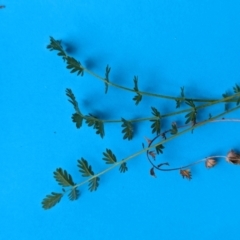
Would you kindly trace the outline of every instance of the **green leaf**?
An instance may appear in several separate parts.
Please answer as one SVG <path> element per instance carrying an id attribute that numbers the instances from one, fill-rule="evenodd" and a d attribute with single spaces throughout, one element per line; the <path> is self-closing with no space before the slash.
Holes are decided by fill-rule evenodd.
<path id="1" fill-rule="evenodd" d="M 52 192 L 51 195 L 47 195 L 43 200 L 42 203 L 42 207 L 46 210 L 51 208 L 56 205 L 56 204 L 60 202 L 60 201 L 63 196 L 63 194 L 62 193 L 58 193 Z"/>
<path id="2" fill-rule="evenodd" d="M 134 96 L 133 100 L 134 100 L 136 105 L 140 104 L 139 103 L 142 99 L 142 95 L 138 93 L 136 93 L 138 94 Z"/>
<path id="3" fill-rule="evenodd" d="M 52 37 L 50 37 L 50 43 L 51 44 L 47 45 L 48 50 L 49 48 L 50 50 L 51 51 L 55 50 L 59 52 L 58 53 L 57 55 L 63 57 L 63 60 L 65 60 L 67 56 L 67 55 L 63 49 L 61 45 L 61 41 L 60 40 L 56 40 Z"/>
<path id="4" fill-rule="evenodd" d="M 136 76 L 135 75 L 133 80 L 134 82 L 134 91 L 135 91 L 137 95 L 134 96 L 133 100 L 134 100 L 136 105 L 138 105 L 141 100 L 142 100 L 142 96 L 139 92 L 138 85 L 138 77 Z"/>
<path id="5" fill-rule="evenodd" d="M 152 130 L 152 134 L 153 133 L 157 132 L 155 133 L 160 134 L 161 130 L 161 117 L 160 113 L 156 108 L 152 107 L 151 106 L 152 110 L 152 114 L 159 119 L 149 120 L 152 122 L 153 122 L 151 126 Z"/>
<path id="6" fill-rule="evenodd" d="M 103 156 L 103 160 L 107 163 L 105 164 L 113 164 L 117 162 L 117 161 L 116 157 L 110 149 L 106 149 L 106 152 L 103 152 L 104 158 Z"/>
<path id="7" fill-rule="evenodd" d="M 179 88 L 181 89 L 180 96 L 181 94 L 181 98 L 176 100 L 176 108 L 179 108 L 182 102 L 184 102 L 185 98 L 184 89 L 184 87 Z"/>
<path id="8" fill-rule="evenodd" d="M 196 124 L 196 122 L 197 110 L 195 105 L 193 101 L 194 100 L 188 99 L 184 101 L 186 102 L 185 103 L 191 107 L 192 107 L 192 111 L 185 115 L 186 120 L 187 119 L 185 123 L 186 124 L 190 123 L 188 122 L 193 122 L 191 123 Z"/>
<path id="9" fill-rule="evenodd" d="M 74 186 L 74 183 L 70 174 L 67 173 L 67 171 L 60 168 L 57 168 L 55 172 L 54 173 L 54 177 L 58 183 L 58 184 L 63 186 L 66 187 L 70 186 Z"/>
<path id="10" fill-rule="evenodd" d="M 72 91 L 72 90 L 67 88 L 66 90 L 66 94 L 69 98 L 68 101 L 73 105 L 75 110 L 77 113 L 81 113 L 78 105 L 78 102 L 77 102 L 75 97 Z"/>
<path id="11" fill-rule="evenodd" d="M 170 131 L 171 135 L 174 135 L 178 133 L 178 129 L 176 124 L 174 121 L 172 124 L 172 129 Z"/>
<path id="12" fill-rule="evenodd" d="M 83 174 L 81 175 L 84 177 L 94 176 L 94 171 L 93 173 L 92 168 L 84 158 L 81 158 L 81 160 L 78 160 L 78 165 L 77 165 L 79 168 L 79 172 Z"/>
<path id="13" fill-rule="evenodd" d="M 195 108 L 196 107 L 193 101 L 194 100 L 188 99 L 186 99 L 185 102 L 186 104 L 193 108 Z"/>
<path id="14" fill-rule="evenodd" d="M 139 91 L 138 86 L 138 77 L 136 76 L 135 75 L 133 80 L 134 82 L 134 91 L 137 91 L 135 92 Z"/>
<path id="15" fill-rule="evenodd" d="M 66 58 L 67 62 L 67 68 L 72 70 L 70 72 L 72 73 L 77 72 L 77 75 L 79 75 L 83 76 L 84 72 L 84 68 L 79 61 L 78 61 L 72 57 L 67 56 Z"/>
<path id="16" fill-rule="evenodd" d="M 94 177 L 93 179 L 89 180 L 89 186 L 88 184 L 89 188 L 89 192 L 90 191 L 93 192 L 91 191 L 96 191 L 99 185 L 100 178 L 98 177 Z"/>
<path id="17" fill-rule="evenodd" d="M 109 83 L 108 85 L 109 81 L 109 74 L 111 69 L 107 64 L 105 72 L 105 79 L 107 82 L 108 83 L 105 82 L 105 95 L 108 91 L 108 87 Z"/>
<path id="18" fill-rule="evenodd" d="M 240 93 L 240 85 L 239 87 L 236 83 L 234 88 L 233 86 L 234 93 L 237 93 L 235 94 Z M 236 104 L 239 105 L 240 101 L 240 97 L 238 97 L 237 100 Z"/>
<path id="19" fill-rule="evenodd" d="M 126 162 L 124 162 L 120 165 L 119 170 L 121 173 L 124 173 L 129 170 L 128 169 Z"/>
<path id="20" fill-rule="evenodd" d="M 229 103 L 225 102 L 224 107 L 225 111 L 227 111 L 229 107 Z M 230 96 L 227 92 L 223 94 L 222 93 L 223 98 L 226 98 Z"/>
<path id="21" fill-rule="evenodd" d="M 239 87 L 236 83 L 234 88 L 233 86 L 233 89 L 235 93 L 239 93 L 240 91 L 240 85 Z"/>
<path id="22" fill-rule="evenodd" d="M 78 113 L 74 113 L 72 116 L 72 120 L 75 124 L 76 122 L 76 127 L 79 128 L 83 125 L 82 124 L 83 119 L 82 115 L 81 115 Z"/>
<path id="23" fill-rule="evenodd" d="M 196 122 L 196 116 L 197 112 L 196 111 L 193 111 L 189 112 L 189 113 L 185 115 L 185 117 L 187 120 L 186 119 L 185 124 L 189 124 L 187 123 L 192 122 L 194 125 Z"/>
<path id="24" fill-rule="evenodd" d="M 76 188 L 72 188 L 71 192 L 68 194 L 68 196 L 71 201 L 76 200 L 77 200 L 80 195 L 80 193 L 78 189 Z"/>
<path id="25" fill-rule="evenodd" d="M 86 122 L 88 126 L 93 126 L 94 129 L 96 129 L 96 134 L 98 134 L 103 138 L 105 134 L 104 130 L 104 126 L 103 121 L 99 119 L 91 114 L 87 115 L 89 116 L 85 116 Z"/>
<path id="26" fill-rule="evenodd" d="M 133 137 L 133 127 L 131 122 L 126 120 L 123 118 L 122 119 L 123 124 L 121 125 L 123 128 L 122 133 L 124 134 L 123 139 L 126 139 L 131 140 Z"/>
<path id="27" fill-rule="evenodd" d="M 161 144 L 157 146 L 156 145 L 156 149 L 155 147 L 157 154 L 161 153 L 162 155 L 163 151 L 162 149 L 164 149 L 164 146 Z"/>

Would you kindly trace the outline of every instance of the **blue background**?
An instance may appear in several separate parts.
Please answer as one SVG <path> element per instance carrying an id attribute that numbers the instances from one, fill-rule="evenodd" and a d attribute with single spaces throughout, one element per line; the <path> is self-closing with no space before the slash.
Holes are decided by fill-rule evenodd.
<path id="1" fill-rule="evenodd" d="M 61 188 L 53 178 L 53 171 L 58 167 L 68 170 L 76 183 L 82 180 L 76 166 L 77 160 L 83 157 L 89 161 L 95 172 L 103 170 L 106 166 L 101 159 L 106 148 L 111 148 L 119 160 L 142 148 L 144 137 L 153 137 L 149 122 L 137 125 L 134 141 L 122 141 L 120 125 L 109 124 L 105 127 L 106 135 L 103 140 L 85 125 L 79 131 L 71 121 L 73 110 L 65 94 L 65 88 L 71 88 L 76 96 L 82 111 L 86 114 L 91 113 L 98 113 L 109 118 L 133 118 L 151 116 L 151 106 L 155 106 L 164 114 L 175 110 L 175 103 L 147 97 L 136 107 L 132 99 L 134 95 L 111 87 L 108 94 L 104 95 L 104 84 L 86 73 L 83 78 L 69 73 L 60 57 L 46 49 L 50 36 L 61 40 L 68 48 L 68 53 L 95 72 L 103 76 L 107 64 L 111 65 L 110 81 L 133 88 L 133 75 L 138 75 L 140 90 L 157 92 L 168 95 L 179 96 L 180 87 L 185 86 L 187 97 L 220 98 L 225 91 L 231 91 L 236 82 L 240 85 L 240 13 L 240 1 L 230 1 L 144 0 L 121 1 L 95 0 L 81 1 L 71 0 L 67 1 L 37 0 L 27 1 L 5 0 L 6 9 L 0 9 L 0 73 L 1 87 L 0 102 L 1 116 L 0 155 L 1 167 L 0 182 L 1 196 L 0 201 L 1 219 L 0 239 L 92 239 L 152 239 L 172 240 L 191 239 L 239 239 L 240 187 L 239 167 L 221 161 L 214 169 L 206 170 L 203 164 L 194 168 L 192 181 L 183 180 L 178 172 L 163 173 L 158 171 L 156 180 L 149 175 L 150 166 L 144 154 L 128 162 L 129 171 L 121 175 L 116 168 L 101 178 L 99 189 L 93 193 L 87 192 L 87 186 L 82 187 L 82 194 L 78 201 L 71 202 L 65 197 L 58 205 L 47 211 L 42 209 L 41 204 L 43 198 L 52 191 L 59 192 Z M 239 123 L 214 123 L 198 129 L 192 134 L 187 134 L 166 144 L 164 154 L 159 161 L 169 161 L 172 166 L 178 166 L 215 154 L 225 155 L 230 149 L 240 150 Z M 165 130 L 173 121 L 182 119 L 178 117 L 164 121 Z M 229 115 L 229 117 L 239 117 L 239 111 Z M 205 115 L 212 111 L 206 110 Z"/>

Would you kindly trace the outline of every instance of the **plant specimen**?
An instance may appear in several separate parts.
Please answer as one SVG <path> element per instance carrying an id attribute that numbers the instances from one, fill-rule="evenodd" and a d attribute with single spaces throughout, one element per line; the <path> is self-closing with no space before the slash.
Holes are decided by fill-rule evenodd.
<path id="1" fill-rule="evenodd" d="M 153 139 L 147 139 L 147 147 L 143 143 L 143 148 L 129 156 L 118 160 L 116 156 L 112 150 L 108 148 L 102 153 L 102 160 L 109 166 L 102 171 L 97 173 L 94 172 L 93 168 L 86 159 L 82 158 L 77 161 L 77 167 L 80 173 L 85 180 L 79 183 L 74 182 L 71 175 L 65 170 L 61 168 L 57 168 L 53 174 L 55 179 L 62 187 L 62 191 L 58 193 L 53 192 L 45 197 L 42 202 L 43 209 L 49 209 L 59 203 L 62 197 L 67 194 L 70 200 L 76 200 L 80 195 L 80 186 L 87 184 L 90 192 L 98 190 L 101 176 L 114 168 L 118 167 L 121 174 L 128 170 L 127 162 L 139 155 L 145 153 L 150 165 L 150 175 L 156 178 L 156 171 L 178 171 L 182 177 L 190 180 L 192 178 L 191 169 L 192 166 L 200 163 L 205 163 L 206 168 L 213 168 L 217 163 L 217 159 L 223 158 L 228 162 L 234 164 L 240 164 L 240 155 L 236 152 L 232 150 L 225 156 L 216 155 L 208 157 L 178 168 L 169 168 L 169 162 L 157 163 L 156 156 L 163 153 L 164 144 L 188 132 L 194 132 L 192 131 L 210 122 L 223 121 L 235 121 L 240 122 L 240 119 L 227 119 L 222 117 L 240 108 L 240 86 L 236 84 L 233 88 L 233 94 L 223 94 L 221 99 L 207 99 L 189 98 L 185 96 L 184 87 L 180 88 L 180 96 L 176 97 L 142 91 L 138 88 L 138 76 L 133 76 L 133 88 L 129 88 L 110 81 L 110 73 L 111 69 L 107 64 L 104 77 L 98 75 L 82 65 L 79 61 L 72 57 L 67 55 L 60 41 L 50 37 L 50 44 L 46 47 L 52 51 L 57 51 L 57 55 L 63 59 L 70 72 L 82 76 L 86 73 L 103 82 L 105 87 L 104 91 L 107 93 L 109 87 L 115 87 L 123 91 L 128 91 L 134 93 L 133 100 L 136 105 L 140 103 L 143 97 L 148 96 L 175 101 L 177 110 L 166 114 L 161 114 L 157 108 L 151 107 L 150 111 L 151 115 L 136 119 L 126 119 L 122 117 L 118 119 L 111 120 L 102 119 L 91 114 L 85 115 L 81 110 L 72 89 L 66 89 L 66 94 L 74 109 L 72 120 L 78 129 L 85 123 L 90 127 L 92 127 L 101 138 L 105 136 L 104 126 L 109 123 L 115 123 L 120 125 L 122 129 L 123 139 L 130 140 L 134 137 L 134 131 L 133 124 L 140 122 L 147 121 L 151 123 L 151 132 L 156 135 Z M 199 110 L 208 108 L 218 104 L 224 104 L 224 110 L 216 115 L 212 116 L 211 114 L 204 120 L 199 120 Z M 162 129 L 162 119 L 178 115 L 180 116 L 184 115 L 185 124 L 181 126 L 174 122 L 165 130 Z M 182 105 L 185 106 L 181 111 Z"/>

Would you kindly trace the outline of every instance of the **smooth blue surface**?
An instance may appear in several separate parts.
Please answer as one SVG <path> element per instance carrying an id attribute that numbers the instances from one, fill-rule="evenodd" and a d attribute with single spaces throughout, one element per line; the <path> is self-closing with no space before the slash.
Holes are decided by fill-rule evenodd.
<path id="1" fill-rule="evenodd" d="M 83 157 L 89 161 L 97 173 L 106 167 L 101 159 L 103 151 L 108 147 L 114 151 L 119 160 L 142 148 L 144 137 L 152 137 L 149 123 L 138 125 L 134 140 L 130 142 L 122 140 L 120 125 L 106 125 L 106 135 L 102 141 L 87 125 L 78 131 L 71 121 L 73 110 L 65 94 L 65 88 L 71 88 L 75 94 L 83 112 L 99 113 L 108 118 L 134 118 L 152 115 L 150 106 L 156 106 L 163 114 L 174 110 L 175 104 L 146 97 L 137 107 L 132 100 L 133 95 L 110 87 L 108 95 L 104 95 L 104 84 L 96 79 L 86 74 L 83 78 L 70 74 L 61 58 L 46 49 L 50 36 L 63 41 L 69 48 L 69 53 L 95 72 L 103 76 L 107 63 L 112 67 L 110 77 L 111 81 L 133 88 L 133 75 L 139 75 L 139 89 L 178 96 L 180 87 L 185 86 L 187 97 L 220 98 L 225 91 L 230 91 L 236 83 L 240 84 L 240 13 L 240 2 L 235 0 L 229 1 L 199 1 L 127 0 L 115 1 L 99 0 L 79 1 L 75 0 L 63 1 L 44 0 L 20 1 L 13 0 L 2 2 L 7 7 L 0 10 L 0 73 L 1 89 L 0 100 L 1 118 L 0 153 L 1 165 L 0 186 L 1 190 L 0 207 L 0 239 L 32 239 L 36 240 L 63 239 L 106 240 L 117 239 L 160 239 L 164 240 L 199 239 L 239 239 L 240 168 L 221 161 L 214 169 L 206 170 L 203 165 L 194 167 L 192 181 L 183 180 L 178 172 L 164 173 L 158 172 L 156 180 L 149 175 L 150 166 L 144 154 L 128 162 L 129 171 L 125 174 L 119 174 L 117 168 L 102 177 L 98 191 L 90 194 L 85 185 L 82 189 L 82 196 L 78 201 L 70 202 L 67 198 L 63 198 L 60 204 L 47 211 L 41 209 L 41 201 L 45 195 L 62 189 L 53 179 L 53 172 L 58 166 L 68 170 L 76 182 L 82 180 L 76 166 L 77 160 Z M 177 166 L 215 154 L 225 155 L 231 148 L 238 150 L 240 145 L 239 133 L 240 127 L 238 123 L 215 123 L 204 127 L 166 144 L 162 162 L 169 161 L 172 166 Z M 164 128 L 168 128 L 171 122 L 180 119 L 173 119 L 165 122 Z M 229 116 L 239 118 L 239 111 Z"/>

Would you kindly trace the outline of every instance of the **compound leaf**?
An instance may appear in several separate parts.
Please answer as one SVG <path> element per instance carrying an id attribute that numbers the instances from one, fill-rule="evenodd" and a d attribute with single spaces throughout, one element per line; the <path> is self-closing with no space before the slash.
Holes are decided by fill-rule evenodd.
<path id="1" fill-rule="evenodd" d="M 105 95 L 108 91 L 108 87 L 109 83 L 108 85 L 109 81 L 109 74 L 111 69 L 107 64 L 105 72 L 105 80 L 108 82 L 105 82 Z"/>
<path id="2" fill-rule="evenodd" d="M 134 100 L 136 105 L 140 104 L 139 103 L 142 99 L 142 95 L 138 93 L 136 93 L 138 94 L 134 96 L 133 100 Z"/>
<path id="3" fill-rule="evenodd" d="M 186 102 L 185 103 L 191 107 L 192 107 L 192 111 L 185 115 L 186 120 L 187 119 L 185 123 L 186 124 L 190 123 L 188 122 L 193 122 L 191 123 L 196 124 L 196 120 L 197 110 L 195 105 L 193 101 L 194 100 L 188 99 L 184 101 Z"/>
<path id="4" fill-rule="evenodd" d="M 84 72 L 84 68 L 82 67 L 81 63 L 72 57 L 67 56 L 66 58 L 67 62 L 67 68 L 72 70 L 70 72 L 72 73 L 77 72 L 77 75 L 79 75 L 83 76 Z"/>
<path id="5" fill-rule="evenodd" d="M 187 123 L 192 122 L 194 125 L 196 122 L 196 116 L 197 112 L 195 111 L 196 110 L 192 111 L 185 115 L 186 120 L 187 119 L 185 123 L 185 124 L 189 124 Z"/>
<path id="6" fill-rule="evenodd" d="M 181 94 L 180 92 L 181 98 L 177 99 L 176 102 L 176 108 L 179 108 L 180 107 L 182 102 L 184 102 L 185 98 L 184 87 L 179 88 L 181 89 Z"/>
<path id="7" fill-rule="evenodd" d="M 58 193 L 52 192 L 51 195 L 47 195 L 43 200 L 42 203 L 42 207 L 46 210 L 51 208 L 56 205 L 56 204 L 60 202 L 60 201 L 63 196 L 63 194 L 62 193 Z"/>
<path id="8" fill-rule="evenodd" d="M 81 158 L 81 160 L 78 160 L 78 165 L 77 165 L 79 168 L 80 173 L 82 173 L 82 176 L 85 177 L 93 176 L 94 175 L 94 171 L 93 173 L 92 168 L 84 158 Z"/>
<path id="9" fill-rule="evenodd" d="M 152 110 L 152 114 L 159 119 L 154 119 L 149 121 L 153 122 L 151 126 L 152 130 L 152 134 L 153 133 L 157 132 L 155 133 L 160 134 L 161 130 L 161 117 L 160 113 L 156 108 L 152 107 L 151 106 Z"/>
<path id="10" fill-rule="evenodd" d="M 119 170 L 121 173 L 124 173 L 129 170 L 128 169 L 126 162 L 124 162 L 120 165 Z"/>
<path id="11" fill-rule="evenodd" d="M 80 195 L 80 193 L 78 189 L 76 188 L 72 188 L 71 192 L 68 194 L 68 196 L 71 201 L 76 200 L 77 200 Z"/>
<path id="12" fill-rule="evenodd" d="M 66 94 L 69 98 L 68 101 L 73 105 L 76 112 L 79 113 L 80 113 L 79 106 L 78 107 L 78 102 L 77 102 L 75 97 L 72 91 L 72 90 L 67 88 L 66 90 Z"/>
<path id="13" fill-rule="evenodd" d="M 133 100 L 134 100 L 136 105 L 138 105 L 141 100 L 142 100 L 142 96 L 139 92 L 138 85 L 138 77 L 136 76 L 135 75 L 133 80 L 134 82 L 134 91 L 135 91 L 137 95 L 134 96 Z"/>
<path id="14" fill-rule="evenodd" d="M 89 191 L 92 191 L 90 192 L 95 191 L 96 191 L 99 185 L 100 178 L 99 177 L 95 177 L 90 180 L 89 181 L 89 186 L 88 184 L 89 188 Z"/>
<path id="15" fill-rule="evenodd" d="M 116 157 L 110 149 L 106 149 L 106 152 L 103 152 L 104 158 L 103 156 L 103 160 L 107 163 L 105 164 L 113 164 L 117 162 L 117 161 Z"/>
<path id="16" fill-rule="evenodd" d="M 133 137 L 133 127 L 131 122 L 126 120 L 123 118 L 122 119 L 123 124 L 121 125 L 123 128 L 122 133 L 124 134 L 123 139 L 126 139 L 131 140 Z"/>
<path id="17" fill-rule="evenodd" d="M 235 94 L 240 93 L 240 85 L 239 87 L 236 83 L 234 88 L 233 86 L 234 93 L 237 93 Z M 237 100 L 236 104 L 239 105 L 240 101 L 240 97 L 238 97 Z"/>
<path id="18" fill-rule="evenodd" d="M 104 126 L 103 121 L 94 116 L 90 114 L 88 115 L 90 116 L 86 116 L 86 122 L 88 125 L 89 126 L 93 126 L 94 129 L 96 129 L 96 134 L 98 134 L 103 138 L 105 134 L 104 130 Z"/>
<path id="19" fill-rule="evenodd" d="M 229 107 L 229 104 L 226 102 L 225 101 L 224 107 L 225 111 L 227 111 Z M 222 94 L 223 98 L 226 98 L 230 96 L 227 91 L 226 93 Z"/>
<path id="20" fill-rule="evenodd" d="M 162 149 L 164 149 L 164 146 L 161 144 L 157 146 L 156 145 L 156 149 L 155 147 L 157 154 L 161 153 L 162 155 L 163 151 Z"/>
<path id="21" fill-rule="evenodd" d="M 61 45 L 61 41 L 60 40 L 56 40 L 52 37 L 50 37 L 50 43 L 51 44 L 47 45 L 48 50 L 49 48 L 51 52 L 52 51 L 54 50 L 58 51 L 57 55 L 63 57 L 64 61 L 65 60 L 67 56 Z"/>
<path id="22" fill-rule="evenodd" d="M 81 115 L 78 113 L 74 113 L 72 116 L 72 120 L 75 124 L 76 122 L 76 127 L 79 128 L 83 125 L 82 124 L 83 119 L 82 115 Z"/>
<path id="23" fill-rule="evenodd" d="M 60 168 L 57 168 L 55 172 L 54 173 L 54 177 L 58 183 L 58 184 L 64 186 L 62 187 L 74 186 L 74 183 L 70 174 L 67 173 L 67 171 Z"/>

